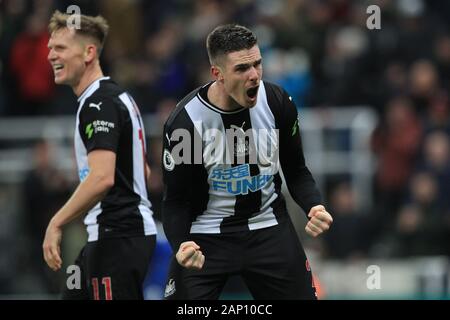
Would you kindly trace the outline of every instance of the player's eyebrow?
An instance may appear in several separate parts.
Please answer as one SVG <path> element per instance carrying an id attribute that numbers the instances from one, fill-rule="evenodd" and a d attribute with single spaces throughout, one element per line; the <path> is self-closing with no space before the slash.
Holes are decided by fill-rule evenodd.
<path id="1" fill-rule="evenodd" d="M 236 70 L 244 70 L 248 69 L 251 65 L 257 66 L 262 63 L 262 58 L 259 59 L 252 63 L 246 63 L 238 64 L 233 68 Z"/>
<path id="2" fill-rule="evenodd" d="M 66 45 L 60 44 L 50 44 L 50 42 L 47 46 L 48 49 L 56 48 L 59 49 L 63 49 L 67 47 Z"/>

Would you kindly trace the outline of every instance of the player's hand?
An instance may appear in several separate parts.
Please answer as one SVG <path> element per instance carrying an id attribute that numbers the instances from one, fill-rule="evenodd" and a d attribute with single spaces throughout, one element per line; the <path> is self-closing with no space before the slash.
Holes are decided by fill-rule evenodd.
<path id="1" fill-rule="evenodd" d="M 62 264 L 62 260 L 60 256 L 60 246 L 62 235 L 62 231 L 60 227 L 56 227 L 50 222 L 47 228 L 43 245 L 43 252 L 44 258 L 48 266 L 54 271 L 60 270 Z"/>
<path id="2" fill-rule="evenodd" d="M 306 233 L 313 237 L 316 237 L 329 229 L 331 224 L 332 224 L 333 220 L 332 216 L 326 211 L 325 207 L 321 205 L 316 206 L 312 207 L 308 215 L 310 219 L 307 224 L 305 228 Z"/>
<path id="3" fill-rule="evenodd" d="M 184 267 L 188 269 L 195 269 L 199 270 L 202 269 L 205 260 L 205 256 L 202 253 L 199 246 L 194 242 L 192 241 L 182 242 L 177 253 L 176 254 L 176 258 L 179 264 Z"/>

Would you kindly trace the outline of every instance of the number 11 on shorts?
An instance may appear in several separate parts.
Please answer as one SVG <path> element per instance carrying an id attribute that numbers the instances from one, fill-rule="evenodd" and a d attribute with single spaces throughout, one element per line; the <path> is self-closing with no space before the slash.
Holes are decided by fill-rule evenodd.
<path id="1" fill-rule="evenodd" d="M 102 280 L 102 284 L 104 285 L 105 291 L 105 300 L 112 300 L 112 292 L 111 281 L 111 277 L 103 277 Z M 99 289 L 99 283 L 98 278 L 93 278 L 92 277 L 91 282 L 93 288 L 93 292 L 94 300 L 100 300 Z"/>

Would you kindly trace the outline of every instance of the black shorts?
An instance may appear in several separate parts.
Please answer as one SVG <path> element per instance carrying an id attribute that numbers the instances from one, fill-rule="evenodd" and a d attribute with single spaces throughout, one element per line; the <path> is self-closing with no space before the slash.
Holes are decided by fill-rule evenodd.
<path id="1" fill-rule="evenodd" d="M 109 238 L 87 243 L 83 248 L 74 264 L 79 267 L 81 274 L 80 288 L 69 288 L 66 281 L 62 295 L 62 299 L 67 300 L 131 300 L 143 300 L 143 285 L 154 249 L 156 240 L 156 235 L 146 236 L 126 238 Z M 70 278 L 68 282 L 74 283 Z M 72 275 L 68 274 L 68 278 Z"/>
<path id="2" fill-rule="evenodd" d="M 238 274 L 242 277 L 254 299 L 269 300 L 290 300 L 299 299 L 306 300 L 316 299 L 316 294 L 309 265 L 292 223 L 287 218 L 286 221 L 272 227 L 257 230 L 224 234 L 191 234 L 191 239 L 199 245 L 205 257 L 205 262 L 202 270 L 189 270 L 180 266 L 174 257 L 171 263 L 165 293 L 165 299 L 169 300 L 184 299 L 200 300 L 198 299 L 217 300 L 229 276 Z"/>

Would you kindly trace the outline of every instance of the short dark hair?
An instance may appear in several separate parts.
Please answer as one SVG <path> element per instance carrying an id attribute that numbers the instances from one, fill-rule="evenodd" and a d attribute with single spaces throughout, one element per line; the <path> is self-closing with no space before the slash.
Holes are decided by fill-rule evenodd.
<path id="1" fill-rule="evenodd" d="M 212 65 L 216 63 L 218 58 L 228 53 L 252 48 L 253 46 L 257 44 L 257 39 L 254 33 L 249 29 L 243 26 L 236 24 L 228 24 L 226 25 L 221 25 L 217 27 L 208 35 L 206 43 L 207 50 L 210 62 Z"/>

